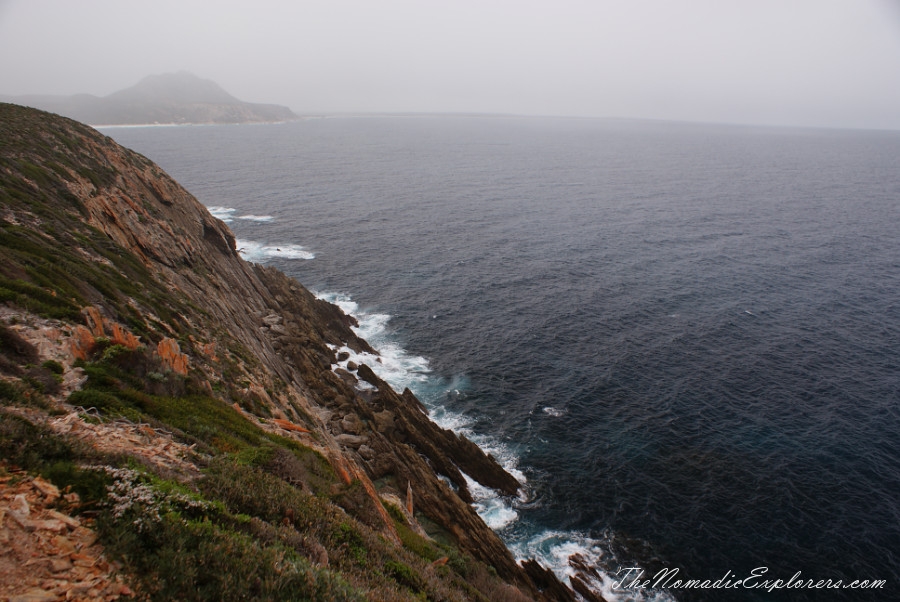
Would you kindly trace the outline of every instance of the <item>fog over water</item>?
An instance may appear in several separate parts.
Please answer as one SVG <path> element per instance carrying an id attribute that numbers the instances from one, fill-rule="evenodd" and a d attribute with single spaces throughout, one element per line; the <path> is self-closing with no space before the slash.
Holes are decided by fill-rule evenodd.
<path id="1" fill-rule="evenodd" d="M 630 2 L 573 0 L 551 1 L 429 2 L 414 0 L 261 1 L 257 2 L 122 2 L 110 0 L 0 0 L 0 94 L 111 94 L 149 75 L 184 70 L 215 81 L 241 100 L 284 104 L 301 114 L 361 112 L 447 112 L 610 117 L 812 126 L 900 129 L 900 4 L 894 0 L 769 0 L 742 2 L 641 0 Z"/>

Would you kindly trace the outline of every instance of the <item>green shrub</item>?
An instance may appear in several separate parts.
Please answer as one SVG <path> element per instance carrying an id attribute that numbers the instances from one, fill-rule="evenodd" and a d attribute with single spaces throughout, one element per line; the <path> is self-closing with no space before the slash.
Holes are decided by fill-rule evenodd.
<path id="1" fill-rule="evenodd" d="M 58 384 L 49 372 L 45 372 L 40 379 L 35 377 L 34 368 L 32 368 L 16 383 L 0 380 L 0 405 L 17 406 L 28 406 L 47 410 L 51 408 L 51 405 L 42 393 L 45 392 L 52 393 L 58 388 Z"/>
<path id="2" fill-rule="evenodd" d="M 69 487 L 80 496 L 81 504 L 79 510 L 94 510 L 99 502 L 105 499 L 108 486 L 112 484 L 112 479 L 106 472 L 90 468 L 83 468 L 69 460 L 62 460 L 49 465 L 41 470 L 41 474 L 61 489 Z"/>
<path id="3" fill-rule="evenodd" d="M 0 380 L 0 401 L 14 404 L 18 404 L 24 401 L 20 388 L 12 383 L 4 380 Z"/>
<path id="4" fill-rule="evenodd" d="M 223 508 L 185 492 L 182 487 L 127 470 L 107 470 L 115 480 L 109 488 L 109 508 L 99 523 L 107 549 L 112 555 L 123 559 L 140 580 L 152 600 L 362 600 L 364 596 L 328 570 L 316 568 L 293 550 L 276 543 L 269 545 L 228 527 L 227 523 L 246 524 L 253 521 L 223 514 Z"/>
<path id="5" fill-rule="evenodd" d="M 139 385 L 140 383 L 133 378 L 129 380 L 129 375 L 123 374 L 113 366 L 104 365 L 95 363 L 83 363 L 79 366 L 84 370 L 85 374 L 88 378 L 84 386 L 86 389 L 108 391 L 117 391 L 128 385 Z"/>
<path id="6" fill-rule="evenodd" d="M 217 399 L 201 395 L 178 397 L 152 396 L 146 395 L 139 399 L 134 398 L 135 406 L 146 414 L 166 424 L 178 429 L 223 452 L 237 452 L 249 446 L 259 445 L 266 437 L 263 431 L 230 406 Z"/>
<path id="7" fill-rule="evenodd" d="M 385 574 L 394 579 L 397 583 L 410 589 L 415 592 L 420 591 L 424 589 L 424 585 L 420 576 L 408 566 L 398 561 L 389 560 L 384 563 L 384 568 Z"/>
<path id="8" fill-rule="evenodd" d="M 256 467 L 261 467 L 270 462 L 274 456 L 275 448 L 271 446 L 263 446 L 261 447 L 248 447 L 234 455 L 234 460 L 239 464 Z"/>
<path id="9" fill-rule="evenodd" d="M 64 371 L 64 368 L 61 363 L 55 360 L 47 360 L 40 365 L 45 368 L 54 374 L 58 375 L 62 375 Z"/>
<path id="10" fill-rule="evenodd" d="M 365 524 L 375 529 L 380 529 L 383 524 L 383 515 L 360 481 L 356 479 L 348 485 L 342 485 L 335 494 L 331 496 L 332 501 Z"/>
<path id="11" fill-rule="evenodd" d="M 338 481 L 337 477 L 330 463 L 318 452 L 303 446 L 292 440 L 284 439 L 284 445 L 272 448 L 272 452 L 268 460 L 259 464 L 266 471 L 297 487 L 302 487 L 317 495 L 325 495 L 330 493 L 332 488 Z M 270 440 L 276 443 L 281 443 L 281 438 L 276 439 L 270 435 Z"/>
<path id="12" fill-rule="evenodd" d="M 395 522 L 400 525 L 407 525 L 407 520 L 405 516 L 401 510 L 394 504 L 383 501 L 382 504 L 388 513 Z"/>
<path id="13" fill-rule="evenodd" d="M 110 413 L 119 414 L 125 407 L 118 397 L 110 393 L 92 389 L 83 389 L 72 392 L 67 401 L 70 405 L 87 409 L 94 408 L 104 413 Z"/>
<path id="14" fill-rule="evenodd" d="M 43 288 L 22 280 L 13 280 L 0 275 L 0 301 L 12 302 L 21 307 L 41 316 L 49 318 L 79 320 L 80 312 L 77 305 L 63 296 L 49 292 Z"/>
<path id="15" fill-rule="evenodd" d="M 207 498 L 222 500 L 230 512 L 250 515 L 278 525 L 286 518 L 300 531 L 310 533 L 321 539 L 329 539 L 331 534 L 327 526 L 330 521 L 338 522 L 337 515 L 338 510 L 321 499 L 298 490 L 279 478 L 253 466 L 242 465 L 223 458 L 214 461 L 207 470 L 205 478 L 197 484 Z"/>
<path id="16" fill-rule="evenodd" d="M 116 363 L 117 360 L 121 361 L 122 358 L 131 355 L 134 351 L 120 344 L 115 344 L 105 348 L 99 361 L 110 363 Z"/>
<path id="17" fill-rule="evenodd" d="M 39 358 L 37 351 L 31 344 L 24 339 L 14 330 L 8 328 L 4 325 L 0 323 L 0 353 L 14 363 L 22 365 L 37 362 Z"/>
<path id="18" fill-rule="evenodd" d="M 395 524 L 398 534 L 405 548 L 406 548 L 424 560 L 431 562 L 445 555 L 442 551 L 426 539 L 415 532 L 406 524 Z"/>
<path id="19" fill-rule="evenodd" d="M 165 516 L 157 528 L 147 537 L 120 536 L 114 550 L 127 557 L 130 565 L 143 583 L 152 600 L 361 600 L 365 600 L 365 596 L 329 570 L 315 568 L 297 554 L 280 546 L 266 546 L 245 535 L 223 529 L 209 522 L 185 521 L 173 516 Z"/>
<path id="20" fill-rule="evenodd" d="M 352 559 L 357 565 L 365 565 L 367 560 L 367 551 L 366 544 L 359 530 L 352 525 L 346 522 L 341 522 L 338 526 L 335 536 L 335 540 L 339 545 L 344 546 Z"/>
<path id="21" fill-rule="evenodd" d="M 24 375 L 23 380 L 39 393 L 53 395 L 59 392 L 59 377 L 55 374 L 46 368 L 40 366 L 29 368 Z"/>
<path id="22" fill-rule="evenodd" d="M 0 411 L 0 457 L 15 465 L 27 470 L 38 470 L 56 462 L 67 461 L 78 456 L 75 449 L 66 440 L 43 427 L 35 424 L 23 417 Z"/>

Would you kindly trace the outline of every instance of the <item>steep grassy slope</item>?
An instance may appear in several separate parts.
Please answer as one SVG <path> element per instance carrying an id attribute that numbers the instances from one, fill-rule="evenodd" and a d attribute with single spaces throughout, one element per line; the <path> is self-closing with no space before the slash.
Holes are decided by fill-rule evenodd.
<path id="1" fill-rule="evenodd" d="M 109 554 L 120 561 L 142 592 L 154 599 L 351 599 L 512 600 L 569 598 L 571 594 L 537 567 L 526 573 L 467 503 L 471 500 L 463 474 L 507 494 L 515 494 L 519 484 L 474 444 L 434 425 L 410 391 L 396 393 L 367 367 L 335 373 L 335 348 L 372 349 L 352 332 L 353 320 L 278 271 L 246 263 L 236 253 L 232 233 L 153 163 L 83 125 L 48 113 L 2 104 L 0 108 L 0 448 L 4 468 L 38 472 L 81 497 L 64 508 L 93 519 Z"/>

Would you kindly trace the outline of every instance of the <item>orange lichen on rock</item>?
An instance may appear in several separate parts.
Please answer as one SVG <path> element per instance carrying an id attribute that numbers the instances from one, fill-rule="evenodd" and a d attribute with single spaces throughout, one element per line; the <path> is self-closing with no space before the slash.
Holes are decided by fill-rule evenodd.
<path id="1" fill-rule="evenodd" d="M 339 450 L 327 450 L 326 454 L 325 454 L 334 470 L 336 471 L 339 477 L 344 484 L 348 485 L 352 482 L 352 478 L 348 469 L 346 460 L 341 454 Z"/>
<path id="2" fill-rule="evenodd" d="M 169 369 L 178 374 L 187 375 L 188 371 L 188 357 L 180 351 L 177 341 L 171 338 L 165 338 L 159 342 L 157 349 L 157 353 L 165 366 Z"/>
<path id="3" fill-rule="evenodd" d="M 80 347 L 78 351 L 72 351 L 76 358 L 85 359 L 90 346 L 94 344 L 94 339 L 101 337 L 108 337 L 112 343 L 122 345 L 132 350 L 139 346 L 139 338 L 118 323 L 104 318 L 96 306 L 90 306 L 82 309 L 87 327 L 77 327 L 89 333 L 92 337 L 89 347 Z M 81 338 L 86 341 L 85 333 L 78 333 Z"/>
<path id="4" fill-rule="evenodd" d="M 198 341 L 192 336 L 191 341 L 195 349 L 201 353 L 212 361 L 217 362 L 218 360 L 216 356 L 216 345 L 215 341 L 207 343 L 202 343 Z"/>
<path id="5" fill-rule="evenodd" d="M 95 337 L 89 329 L 78 324 L 74 329 L 71 336 L 70 343 L 72 356 L 76 359 L 87 360 L 89 354 L 95 344 Z"/>
<path id="6" fill-rule="evenodd" d="M 292 423 L 286 420 L 280 419 L 272 419 L 272 422 L 278 426 L 286 430 L 297 432 L 307 433 L 311 432 L 310 430 L 299 426 Z"/>
<path id="7" fill-rule="evenodd" d="M 111 343 L 122 345 L 129 349 L 134 350 L 139 346 L 139 338 L 125 329 L 119 324 L 114 322 L 112 323 L 106 322 L 105 324 L 109 327 Z"/>
<path id="8" fill-rule="evenodd" d="M 105 336 L 104 327 L 104 320 L 98 309 L 94 306 L 90 306 L 82 309 L 82 313 L 85 317 L 87 325 L 94 337 L 100 337 Z"/>

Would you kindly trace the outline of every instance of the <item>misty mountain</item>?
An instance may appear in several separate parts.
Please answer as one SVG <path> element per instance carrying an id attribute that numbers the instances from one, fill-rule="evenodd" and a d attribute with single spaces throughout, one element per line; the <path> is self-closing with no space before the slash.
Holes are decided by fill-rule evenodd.
<path id="1" fill-rule="evenodd" d="M 183 71 L 176 73 L 148 76 L 133 86 L 102 97 L 86 94 L 67 96 L 32 95 L 22 96 L 5 96 L 0 99 L 60 114 L 84 122 L 97 125 L 151 124 L 253 123 L 287 121 L 297 117 L 289 108 L 279 105 L 242 102 L 211 81 Z"/>

